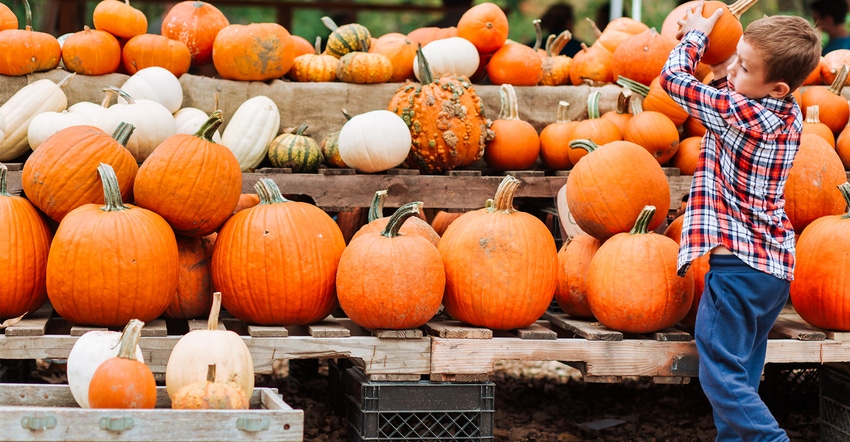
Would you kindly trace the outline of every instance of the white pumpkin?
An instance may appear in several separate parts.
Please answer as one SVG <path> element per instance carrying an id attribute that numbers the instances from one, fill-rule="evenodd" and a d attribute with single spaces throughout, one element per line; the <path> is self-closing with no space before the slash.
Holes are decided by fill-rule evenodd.
<path id="1" fill-rule="evenodd" d="M 280 117 L 279 108 L 271 98 L 262 94 L 248 99 L 239 106 L 222 132 L 221 144 L 229 148 L 234 154 L 239 162 L 241 170 L 245 172 L 259 165 L 267 155 L 269 145 L 278 134 L 280 126 Z"/>
<path id="2" fill-rule="evenodd" d="M 176 130 L 176 134 L 195 134 L 200 127 L 209 119 L 209 115 L 200 109 L 193 107 L 185 107 L 178 110 L 174 115 Z M 221 144 L 221 134 L 217 129 L 212 136 L 212 141 Z"/>
<path id="3" fill-rule="evenodd" d="M 67 108 L 67 97 L 61 87 L 71 78 L 70 74 L 57 84 L 48 79 L 41 79 L 33 82 L 23 87 L 16 92 L 0 107 L 0 111 L 3 115 L 6 127 L 4 139 L 0 145 L 0 162 L 12 160 L 20 156 L 28 150 L 28 144 L 27 133 L 30 121 L 37 115 L 43 112 L 54 111 L 61 111 Z"/>
<path id="4" fill-rule="evenodd" d="M 5 119 L 2 113 L 0 113 L 0 144 L 2 144 L 5 137 Z"/>
<path id="5" fill-rule="evenodd" d="M 122 333 L 113 331 L 89 331 L 78 338 L 71 350 L 67 359 L 67 378 L 69 387 L 76 402 L 83 408 L 90 408 L 88 400 L 88 391 L 91 378 L 97 368 L 108 359 L 117 356 L 119 348 L 119 343 Z M 137 344 L 136 351 L 136 359 L 144 363 L 143 353 Z"/>
<path id="6" fill-rule="evenodd" d="M 143 99 L 147 99 L 155 101 L 161 104 L 173 114 L 179 110 L 182 106 L 183 100 L 183 91 L 182 86 L 179 80 L 173 73 L 166 69 L 158 66 L 152 66 L 141 69 L 127 79 L 120 88 L 135 100 Z M 126 99 L 119 95 L 118 99 L 118 103 L 127 103 Z"/>
<path id="7" fill-rule="evenodd" d="M 176 134 L 176 128 L 174 118 L 171 112 L 161 104 L 155 101 L 147 99 L 135 99 L 122 91 L 118 94 L 123 97 L 128 103 L 117 103 L 109 107 L 104 114 L 101 129 L 111 135 L 122 121 L 134 125 L 135 129 L 127 143 L 126 147 L 133 155 L 138 163 L 142 163 L 163 140 Z"/>
<path id="8" fill-rule="evenodd" d="M 94 122 L 89 117 L 82 113 L 72 113 L 66 110 L 59 112 L 46 112 L 36 115 L 30 122 L 27 133 L 28 143 L 31 149 L 34 150 L 45 140 L 60 130 L 73 126 L 86 125 L 93 126 Z"/>
<path id="9" fill-rule="evenodd" d="M 370 173 L 388 170 L 401 164 L 407 157 L 410 151 L 412 139 L 409 128 L 401 117 L 389 110 L 376 110 L 354 116 L 344 124 L 339 134 L 338 143 L 340 156 L 345 164 L 360 171 Z"/>
<path id="10" fill-rule="evenodd" d="M 432 75 L 435 80 L 444 75 L 453 75 L 471 77 L 477 70 L 481 59 L 476 48 L 470 41 L 460 37 L 451 37 L 433 41 L 422 47 L 422 51 L 431 68 Z M 420 77 L 418 55 L 414 57 L 413 66 L 415 77 L 421 81 Z"/>
<path id="11" fill-rule="evenodd" d="M 68 107 L 67 112 L 84 115 L 93 122 L 94 126 L 103 129 L 104 116 L 109 106 L 113 92 L 110 91 L 106 93 L 104 98 L 100 104 L 87 101 L 80 101 Z"/>

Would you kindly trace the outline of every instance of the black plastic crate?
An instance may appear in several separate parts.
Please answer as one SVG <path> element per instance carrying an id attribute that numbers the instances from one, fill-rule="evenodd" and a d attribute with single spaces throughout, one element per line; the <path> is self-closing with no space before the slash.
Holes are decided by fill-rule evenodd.
<path id="1" fill-rule="evenodd" d="M 346 370 L 354 366 L 353 362 L 349 359 L 342 358 L 338 359 L 328 359 L 328 383 L 329 399 L 333 412 L 339 416 L 345 416 L 347 406 L 346 389 L 347 375 Z"/>
<path id="2" fill-rule="evenodd" d="M 850 440 L 850 373 L 843 369 L 826 365 L 821 369 L 820 378 L 820 419 L 821 441 L 826 442 L 842 442 Z"/>
<path id="3" fill-rule="evenodd" d="M 492 441 L 494 428 L 495 384 L 491 382 L 457 383 L 421 381 L 415 382 L 383 382 L 370 381 L 358 367 L 346 369 L 347 420 L 349 441 Z"/>

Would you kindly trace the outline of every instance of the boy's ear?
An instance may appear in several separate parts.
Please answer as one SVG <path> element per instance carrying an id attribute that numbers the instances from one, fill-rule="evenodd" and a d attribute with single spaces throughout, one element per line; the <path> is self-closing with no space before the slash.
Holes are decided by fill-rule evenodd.
<path id="1" fill-rule="evenodd" d="M 791 94 L 791 89 L 789 85 L 785 82 L 780 81 L 773 84 L 775 85 L 770 93 L 771 97 L 779 99 L 785 98 L 790 92 Z"/>

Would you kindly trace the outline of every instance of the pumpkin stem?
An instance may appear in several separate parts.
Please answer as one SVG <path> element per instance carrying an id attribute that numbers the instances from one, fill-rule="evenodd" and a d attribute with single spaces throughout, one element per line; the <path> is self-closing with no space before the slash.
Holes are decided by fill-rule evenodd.
<path id="1" fill-rule="evenodd" d="M 418 202 L 412 202 L 401 206 L 391 215 L 386 226 L 380 235 L 390 238 L 394 238 L 399 236 L 399 231 L 406 220 L 412 216 L 419 214 L 424 203 L 420 201 Z"/>
<path id="2" fill-rule="evenodd" d="M 598 27 L 594 20 L 593 20 L 588 17 L 585 18 L 590 25 L 597 39 L 598 39 L 602 32 Z"/>
<path id="3" fill-rule="evenodd" d="M 417 61 L 421 85 L 424 86 L 430 84 L 434 82 L 434 77 L 429 64 L 422 51 L 421 43 L 419 43 L 417 49 Z"/>
<path id="4" fill-rule="evenodd" d="M 213 299 L 208 319 L 207 330 L 214 331 L 218 329 L 218 324 L 221 306 L 221 296 L 222 296 L 220 291 L 213 292 Z"/>
<path id="5" fill-rule="evenodd" d="M 563 123 L 570 122 L 571 120 L 568 113 L 569 111 L 569 103 L 565 101 L 560 100 L 558 105 L 556 123 Z"/>
<path id="6" fill-rule="evenodd" d="M 631 79 L 622 76 L 618 76 L 616 83 L 621 86 L 626 87 L 639 94 L 645 98 L 649 92 L 649 87 L 641 83 Z"/>
<path id="7" fill-rule="evenodd" d="M 732 4 L 728 6 L 729 11 L 736 19 L 740 20 L 742 14 L 751 8 L 759 0 L 739 0 Z"/>
<path id="8" fill-rule="evenodd" d="M 352 117 L 352 116 L 346 109 L 342 109 L 342 112 L 346 120 L 350 120 Z"/>
<path id="9" fill-rule="evenodd" d="M 846 204 L 848 208 L 848 212 L 841 216 L 841 219 L 850 219 L 850 183 L 846 182 L 837 186 L 845 200 Z"/>
<path id="10" fill-rule="evenodd" d="M 212 138 L 215 132 L 223 122 L 222 111 L 217 109 L 209 117 L 199 128 L 193 135 L 207 141 L 212 142 Z"/>
<path id="11" fill-rule="evenodd" d="M 133 124 L 121 121 L 112 134 L 112 138 L 122 145 L 126 147 L 129 139 L 134 131 L 135 127 Z"/>
<path id="12" fill-rule="evenodd" d="M 651 205 L 646 205 L 642 210 L 639 215 L 633 228 L 631 229 L 630 234 L 645 234 L 649 233 L 648 228 L 649 223 L 656 211 L 656 207 Z"/>
<path id="13" fill-rule="evenodd" d="M 257 193 L 260 200 L 260 204 L 269 204 L 271 203 L 269 194 L 266 187 L 259 181 L 254 185 L 254 188 Z"/>
<path id="14" fill-rule="evenodd" d="M 547 56 L 552 57 L 558 56 L 569 41 L 571 40 L 572 36 L 571 31 L 565 30 L 552 40 L 551 47 L 547 40 Z"/>
<path id="15" fill-rule="evenodd" d="M 117 357 L 134 360 L 136 360 L 136 349 L 144 324 L 145 323 L 137 319 L 131 319 L 125 327 L 122 333 L 119 343 L 119 348 Z"/>
<path id="16" fill-rule="evenodd" d="M 518 120 L 518 105 L 514 87 L 510 84 L 505 83 L 500 86 L 500 110 L 499 119 L 504 120 Z"/>
<path id="17" fill-rule="evenodd" d="M 582 148 L 588 151 L 589 153 L 601 147 L 597 143 L 590 139 L 578 139 L 570 141 L 569 146 L 570 148 L 574 149 L 578 148 Z"/>
<path id="18" fill-rule="evenodd" d="M 321 16 L 321 21 L 329 30 L 334 31 L 338 29 L 338 25 L 331 18 L 327 16 L 323 16 L 322 18 Z"/>
<path id="19" fill-rule="evenodd" d="M 60 89 L 64 87 L 66 84 L 70 82 L 71 78 L 72 78 L 77 74 L 75 73 L 71 73 L 63 77 L 57 84 L 57 85 Z"/>
<path id="20" fill-rule="evenodd" d="M 257 186 L 263 187 L 268 197 L 268 204 L 280 203 L 289 202 L 282 194 L 278 186 L 272 179 L 268 178 L 261 178 L 258 183 L 258 185 L 255 185 L 255 189 L 257 189 L 259 195 L 259 189 Z"/>
<path id="21" fill-rule="evenodd" d="M 588 96 L 587 103 L 588 115 L 588 119 L 596 119 L 600 118 L 599 101 L 601 94 L 600 90 L 593 90 Z"/>
<path id="22" fill-rule="evenodd" d="M 551 59 L 554 55 L 552 49 L 552 45 L 556 37 L 554 34 L 550 34 L 547 38 L 547 40 L 545 46 L 546 57 Z"/>
<path id="23" fill-rule="evenodd" d="M 643 112 L 644 110 L 642 104 L 643 100 L 630 100 L 629 103 L 629 108 L 631 112 L 633 115 L 637 115 Z"/>
<path id="24" fill-rule="evenodd" d="M 383 217 L 383 210 L 388 191 L 389 190 L 377 190 L 373 196 L 368 213 L 368 223 Z"/>
<path id="25" fill-rule="evenodd" d="M 0 196 L 4 196 L 8 197 L 12 196 L 7 190 L 7 179 L 8 169 L 6 165 L 0 162 Z"/>
<path id="26" fill-rule="evenodd" d="M 109 165 L 104 163 L 100 163 L 97 169 L 100 175 L 104 193 L 105 205 L 100 209 L 107 212 L 127 210 L 130 208 L 123 204 L 117 177 L 113 168 Z"/>
<path id="27" fill-rule="evenodd" d="M 806 117 L 805 122 L 815 124 L 820 123 L 819 116 L 819 105 L 811 105 L 806 108 Z"/>
<path id="28" fill-rule="evenodd" d="M 536 51 L 540 49 L 542 44 L 542 36 L 543 36 L 541 24 L 541 19 L 534 19 L 532 22 L 535 29 L 535 42 L 532 48 Z"/>
<path id="29" fill-rule="evenodd" d="M 109 91 L 116 93 L 122 98 L 130 104 L 135 104 L 135 100 L 127 93 L 121 89 L 117 87 L 109 85 L 103 89 L 104 92 Z"/>
<path id="30" fill-rule="evenodd" d="M 314 45 L 314 50 L 316 55 L 320 55 L 321 53 L 321 36 L 317 36 Z"/>
<path id="31" fill-rule="evenodd" d="M 516 211 L 513 207 L 514 195 L 521 181 L 511 175 L 506 175 L 498 187 L 495 196 L 493 206 L 488 208 L 488 212 L 502 211 L 507 213 L 511 213 Z"/>
<path id="32" fill-rule="evenodd" d="M 213 383 L 215 382 L 216 370 L 216 364 L 209 364 L 208 367 L 207 375 L 206 379 L 208 383 Z"/>
<path id="33" fill-rule="evenodd" d="M 624 86 L 622 90 L 618 96 L 618 102 L 617 104 L 616 113 L 621 115 L 630 113 L 630 103 L 633 92 L 628 86 Z"/>
<path id="34" fill-rule="evenodd" d="M 32 30 L 32 13 L 30 5 L 28 0 L 24 0 L 23 2 L 25 10 L 25 21 L 26 23 L 25 30 L 30 31 Z"/>
<path id="35" fill-rule="evenodd" d="M 831 92 L 835 94 L 841 96 L 842 92 L 844 86 L 848 75 L 848 65 L 843 64 L 840 69 L 835 79 L 828 89 Z"/>

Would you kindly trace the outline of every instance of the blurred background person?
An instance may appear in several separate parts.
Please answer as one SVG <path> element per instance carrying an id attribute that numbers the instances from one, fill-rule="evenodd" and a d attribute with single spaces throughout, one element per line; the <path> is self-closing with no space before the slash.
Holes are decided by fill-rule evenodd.
<path id="1" fill-rule="evenodd" d="M 581 49 L 581 41 L 575 36 L 574 31 L 575 19 L 573 7 L 569 4 L 565 3 L 555 3 L 549 7 L 540 19 L 540 23 L 543 34 L 543 45 L 550 34 L 558 35 L 565 30 L 569 31 L 573 35 L 569 42 L 565 45 L 560 54 L 572 57 Z M 533 41 L 530 46 L 534 45 Z"/>
<path id="2" fill-rule="evenodd" d="M 816 0 L 810 5 L 812 18 L 816 26 L 820 28 L 828 37 L 828 43 L 823 47 L 822 55 L 837 49 L 850 49 L 850 35 L 845 26 L 846 16 L 848 12 L 848 5 L 846 0 Z"/>

